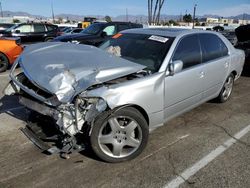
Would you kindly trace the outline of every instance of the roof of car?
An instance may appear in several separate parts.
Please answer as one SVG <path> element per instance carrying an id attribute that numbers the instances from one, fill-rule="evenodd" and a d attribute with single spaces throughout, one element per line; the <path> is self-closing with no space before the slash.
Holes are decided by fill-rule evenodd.
<path id="1" fill-rule="evenodd" d="M 182 34 L 195 33 L 200 32 L 211 33 L 211 31 L 209 32 L 210 31 L 194 30 L 190 29 L 174 28 L 142 28 L 144 29 L 141 28 L 137 29 L 132 29 L 121 32 L 124 33 L 132 33 L 154 35 L 158 35 L 168 37 L 176 37 Z"/>
<path id="2" fill-rule="evenodd" d="M 105 25 L 114 24 L 129 24 L 142 25 L 142 24 L 130 22 L 117 21 L 114 21 L 110 22 L 96 22 L 92 24 L 101 24 Z"/>

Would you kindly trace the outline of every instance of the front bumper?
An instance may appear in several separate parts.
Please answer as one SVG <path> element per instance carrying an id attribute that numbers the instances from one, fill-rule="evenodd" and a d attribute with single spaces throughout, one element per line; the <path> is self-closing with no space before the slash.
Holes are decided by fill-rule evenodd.
<path id="1" fill-rule="evenodd" d="M 52 117 L 56 117 L 56 116 L 58 113 L 58 111 L 52 108 L 45 105 L 39 103 L 35 101 L 28 99 L 24 97 L 20 96 L 19 101 L 19 103 L 26 107 L 43 115 Z"/>

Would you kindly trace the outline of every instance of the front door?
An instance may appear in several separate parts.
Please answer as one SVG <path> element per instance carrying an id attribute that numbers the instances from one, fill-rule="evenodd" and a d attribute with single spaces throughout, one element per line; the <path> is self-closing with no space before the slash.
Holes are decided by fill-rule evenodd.
<path id="1" fill-rule="evenodd" d="M 172 76 L 167 76 L 165 79 L 165 95 L 164 110 L 165 120 L 168 120 L 188 110 L 193 108 L 198 105 L 201 101 L 202 94 L 203 90 L 202 84 L 203 80 L 203 67 L 201 63 L 201 53 L 200 46 L 197 34 L 192 34 L 185 37 L 181 39 L 176 48 L 171 61 L 173 62 L 180 59 L 183 63 L 183 67 L 182 71 Z"/>
<path id="2" fill-rule="evenodd" d="M 28 42 L 30 39 L 30 35 L 32 31 L 32 25 L 30 24 L 23 24 L 19 26 L 15 29 L 15 30 L 13 34 L 14 37 L 20 37 L 21 39 L 22 44 L 24 42 Z"/>

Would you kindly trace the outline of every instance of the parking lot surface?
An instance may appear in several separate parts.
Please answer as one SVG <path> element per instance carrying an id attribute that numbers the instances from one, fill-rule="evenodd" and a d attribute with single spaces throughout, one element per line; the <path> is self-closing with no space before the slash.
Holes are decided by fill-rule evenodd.
<path id="1" fill-rule="evenodd" d="M 153 132 L 150 136 L 148 145 L 145 151 L 137 158 L 131 161 L 117 164 L 110 164 L 99 161 L 90 151 L 86 152 L 72 154 L 70 159 L 66 160 L 62 159 L 57 155 L 48 155 L 44 154 L 26 138 L 18 128 L 26 126 L 25 121 L 27 117 L 25 109 L 17 103 L 17 97 L 7 97 L 0 93 L 0 187 L 89 187 L 101 187 L 105 188 L 114 187 L 172 187 L 176 186 L 185 187 L 249 187 L 250 183 L 250 72 L 246 72 L 235 84 L 235 86 L 232 97 L 227 103 L 221 104 L 209 102 L 167 123 Z M 0 90 L 2 90 L 8 81 L 8 72 L 0 74 Z"/>

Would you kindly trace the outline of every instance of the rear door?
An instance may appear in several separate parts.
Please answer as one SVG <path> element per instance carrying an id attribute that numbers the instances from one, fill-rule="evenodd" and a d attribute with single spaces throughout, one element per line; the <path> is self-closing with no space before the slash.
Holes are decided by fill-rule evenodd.
<path id="1" fill-rule="evenodd" d="M 183 63 L 183 70 L 180 72 L 172 76 L 167 76 L 165 79 L 165 108 L 164 112 L 165 116 L 165 121 L 197 106 L 201 101 L 202 94 L 203 90 L 203 79 L 202 70 L 203 70 L 201 62 L 201 53 L 200 46 L 197 33 L 183 37 L 180 41 L 176 48 L 171 61 L 181 60 Z"/>
<path id="2" fill-rule="evenodd" d="M 203 85 L 204 89 L 203 98 L 204 100 L 208 100 L 214 97 L 219 93 L 225 81 L 228 74 L 230 62 L 230 58 L 228 49 L 227 48 L 223 41 L 215 34 L 205 33 L 201 33 L 203 34 L 199 34 L 199 36 L 202 52 L 202 62 L 204 66 L 203 72 L 204 76 Z"/>
<path id="3" fill-rule="evenodd" d="M 46 29 L 44 25 L 42 24 L 34 24 L 33 27 L 34 30 L 32 34 L 31 33 L 31 38 L 32 42 L 35 42 L 44 41 L 44 36 L 46 32 Z"/>

